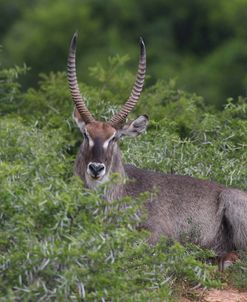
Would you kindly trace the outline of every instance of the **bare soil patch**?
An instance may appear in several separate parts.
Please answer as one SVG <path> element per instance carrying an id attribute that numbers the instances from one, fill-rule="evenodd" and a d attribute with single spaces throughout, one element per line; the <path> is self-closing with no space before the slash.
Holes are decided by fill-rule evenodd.
<path id="1" fill-rule="evenodd" d="M 201 301 L 202 302 L 247 302 L 247 292 L 241 292 L 235 289 L 225 289 L 221 290 L 215 289 L 210 289 L 212 290 L 200 291 L 199 291 L 195 293 L 195 297 L 194 299 L 182 298 L 181 302 Z"/>

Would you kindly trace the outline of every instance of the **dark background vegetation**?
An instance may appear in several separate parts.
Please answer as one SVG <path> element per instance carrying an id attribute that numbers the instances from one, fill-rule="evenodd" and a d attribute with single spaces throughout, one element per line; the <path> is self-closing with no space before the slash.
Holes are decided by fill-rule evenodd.
<path id="1" fill-rule="evenodd" d="M 209 260 L 214 258 L 215 254 L 190 243 L 195 234 L 184 234 L 183 246 L 179 243 L 163 238 L 160 243 L 152 247 L 147 244 L 149 234 L 136 228 L 139 222 L 135 213 L 146 199 L 146 194 L 137 199 L 126 198 L 109 205 L 101 198 L 102 188 L 97 192 L 87 190 L 73 174 L 73 165 L 82 137 L 71 118 L 73 108 L 65 74 L 68 46 L 74 30 L 79 30 L 78 61 L 79 84 L 89 108 L 97 119 L 108 119 L 128 97 L 134 80 L 138 58 L 138 38 L 141 34 L 146 40 L 148 56 L 148 78 L 140 100 L 130 118 L 146 113 L 151 117 L 147 133 L 135 139 L 127 139 L 120 142 L 124 160 L 137 166 L 169 173 L 185 174 L 218 182 L 247 191 L 247 102 L 245 90 L 247 85 L 247 41 L 246 34 L 247 0 L 219 1 L 182 0 L 124 1 L 116 0 L 102 1 L 56 0 L 52 1 L 0 0 L 0 31 L 2 48 L 0 55 L 0 301 L 179 301 L 181 295 L 191 295 L 191 288 L 232 286 L 247 289 L 247 251 L 241 251 L 241 260 L 224 274 L 219 274 L 216 265 Z M 128 206 L 124 211 L 121 205 L 122 201 Z"/>
<path id="2" fill-rule="evenodd" d="M 148 72 L 150 76 L 148 84 L 152 84 L 158 79 L 165 79 L 176 78 L 180 88 L 197 93 L 205 98 L 207 103 L 221 108 L 228 97 L 236 97 L 240 95 L 246 95 L 247 75 L 247 0 L 226 1 L 222 0 L 186 0 L 145 0 L 139 1 L 127 0 L 123 1 L 117 0 L 66 0 L 31 0 L 8 1 L 0 0 L 0 39 L 3 49 L 2 59 L 4 63 L 9 65 L 25 63 L 32 68 L 29 74 L 22 80 L 26 87 L 37 84 L 37 75 L 42 72 L 65 70 L 67 52 L 69 41 L 74 31 L 78 30 L 80 35 L 79 44 L 78 63 L 80 78 L 90 84 L 88 68 L 98 62 L 105 65 L 108 57 L 117 54 L 123 55 L 127 54 L 132 58 L 128 65 L 131 70 L 135 70 L 137 51 L 137 43 L 139 35 L 143 36 L 146 42 L 148 51 Z"/>

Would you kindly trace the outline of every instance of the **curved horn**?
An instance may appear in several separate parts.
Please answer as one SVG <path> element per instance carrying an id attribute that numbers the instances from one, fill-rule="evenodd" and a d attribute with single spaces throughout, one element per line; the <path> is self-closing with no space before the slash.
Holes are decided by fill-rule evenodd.
<path id="1" fill-rule="evenodd" d="M 80 113 L 81 117 L 86 124 L 91 122 L 95 120 L 87 108 L 84 101 L 83 97 L 81 96 L 77 80 L 76 73 L 76 46 L 78 34 L 77 35 L 77 31 L 73 36 L 70 46 L 69 51 L 67 66 L 67 74 L 70 91 L 77 110 Z"/>
<path id="2" fill-rule="evenodd" d="M 112 117 L 109 123 L 115 128 L 116 128 L 120 127 L 136 104 L 140 96 L 144 83 L 146 68 L 146 51 L 144 42 L 142 38 L 140 36 L 140 55 L 138 69 L 136 79 L 129 98 L 126 103 L 125 103 L 117 114 Z"/>

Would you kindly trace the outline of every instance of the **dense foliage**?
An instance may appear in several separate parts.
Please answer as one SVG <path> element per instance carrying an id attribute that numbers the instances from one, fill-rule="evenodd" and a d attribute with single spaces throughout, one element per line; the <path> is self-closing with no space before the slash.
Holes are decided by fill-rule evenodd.
<path id="1" fill-rule="evenodd" d="M 190 0 L 186 1 L 178 0 L 141 0 L 110 0 L 106 1 L 96 0 L 73 0 L 69 1 L 59 0 L 50 1 L 46 0 L 1 0 L 0 5 L 0 36 L 4 51 L 4 62 L 12 67 L 13 62 L 20 65 L 25 63 L 33 69 L 24 79 L 27 88 L 31 84 L 36 84 L 38 73 L 53 70 L 64 70 L 69 41 L 74 31 L 78 30 L 80 35 L 79 44 L 80 50 L 78 60 L 81 78 L 89 83 L 88 68 L 99 61 L 105 66 L 108 56 L 118 53 L 122 55 L 128 53 L 132 58 L 136 58 L 138 35 L 143 36 L 148 48 L 148 71 L 151 76 L 149 85 L 155 83 L 157 79 L 167 79 L 176 77 L 180 86 L 204 96 L 206 102 L 221 107 L 225 102 L 227 97 L 236 97 L 246 94 L 247 74 L 246 70 L 247 60 L 247 35 L 245 29 L 247 25 L 247 0 L 226 1 L 222 0 Z M 135 70 L 136 60 L 132 59 L 129 67 Z"/>
<path id="2" fill-rule="evenodd" d="M 191 286 L 222 286 L 216 267 L 205 263 L 214 254 L 187 243 L 183 246 L 164 238 L 157 246 L 151 247 L 146 243 L 148 234 L 135 228 L 140 223 L 135 214 L 146 198 L 145 194 L 136 200 L 128 198 L 109 205 L 101 198 L 101 191 L 94 192 L 84 189 L 80 180 L 73 176 L 73 161 L 82 137 L 70 119 L 71 103 L 64 73 L 53 73 L 41 76 L 39 87 L 21 92 L 18 76 L 28 71 L 24 68 L 0 69 L 0 190 L 1 236 L 0 289 L 1 301 L 174 301 Z M 222 113 L 205 106 L 202 97 L 179 90 L 174 81 L 166 82 L 159 81 L 145 90 L 138 106 L 133 114 L 148 113 L 151 119 L 147 134 L 134 140 L 127 139 L 121 143 L 125 161 L 147 168 L 175 173 L 187 174 L 216 181 L 247 190 L 247 106 L 246 99 L 240 98 L 234 103 L 230 98 Z M 99 64 L 90 70 L 97 87 L 80 84 L 91 111 L 99 118 L 108 118 L 127 96 L 134 76 L 123 70 L 127 58 L 118 56 L 110 59 L 106 70 Z M 240 287 L 246 287 L 244 280 L 247 268 L 246 253 L 243 252 L 243 261 L 235 266 L 229 276 L 229 281 Z M 128 206 L 124 210 L 121 206 L 123 201 Z"/>

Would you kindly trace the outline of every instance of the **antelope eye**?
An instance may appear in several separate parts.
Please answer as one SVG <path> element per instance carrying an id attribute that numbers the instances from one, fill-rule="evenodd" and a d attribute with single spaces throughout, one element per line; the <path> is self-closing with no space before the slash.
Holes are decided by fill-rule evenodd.
<path id="1" fill-rule="evenodd" d="M 111 143 L 118 141 L 117 140 L 116 136 L 115 136 L 108 142 Z"/>
<path id="2" fill-rule="evenodd" d="M 87 134 L 86 133 L 86 132 L 83 133 L 84 139 L 88 140 L 89 139 Z"/>

